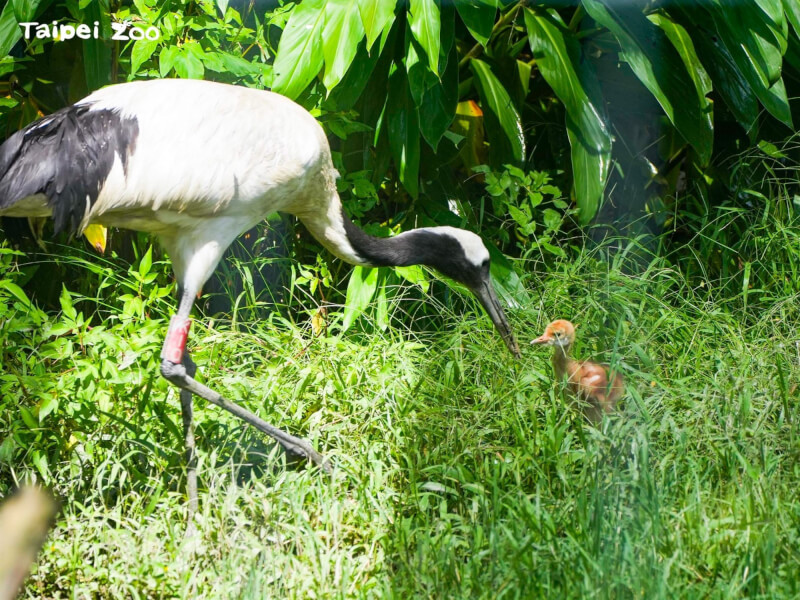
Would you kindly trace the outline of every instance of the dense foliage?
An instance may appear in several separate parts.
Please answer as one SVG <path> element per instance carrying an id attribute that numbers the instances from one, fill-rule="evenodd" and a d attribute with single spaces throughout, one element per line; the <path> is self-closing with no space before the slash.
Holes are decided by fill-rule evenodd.
<path id="1" fill-rule="evenodd" d="M 27 597 L 397 597 L 495 598 L 499 597 L 792 598 L 800 594 L 799 403 L 800 228 L 795 182 L 760 175 L 788 165 L 760 153 L 731 164 L 742 198 L 763 189 L 763 204 L 748 206 L 734 197 L 719 207 L 680 215 L 684 243 L 666 234 L 655 240 L 614 238 L 592 245 L 583 238 L 562 239 L 564 258 L 531 257 L 522 264 L 522 284 L 535 297 L 513 316 L 524 343 L 536 335 L 550 318 L 568 314 L 580 324 L 578 354 L 615 360 L 627 378 L 628 393 L 619 416 L 594 429 L 569 410 L 552 382 L 548 353 L 526 350 L 520 362 L 511 362 L 485 317 L 475 310 L 446 311 L 444 327 L 415 332 L 407 326 L 425 305 L 411 299 L 407 288 L 387 307 L 397 326 L 380 331 L 376 317 L 368 320 L 372 335 L 314 335 L 313 320 L 196 323 L 192 348 L 204 379 L 274 422 L 310 438 L 341 466 L 330 479 L 313 470 L 284 469 L 280 455 L 262 437 L 223 412 L 198 405 L 201 493 L 198 538 L 186 542 L 178 397 L 157 375 L 159 345 L 171 311 L 166 265 L 144 256 L 126 272 L 92 258 L 81 263 L 100 292 L 88 297 L 62 290 L 60 312 L 37 311 L 20 286 L 31 259 L 2 253 L 0 463 L 2 489 L 28 477 L 48 482 L 64 501 L 60 517 L 26 589 Z"/>
<path id="2" fill-rule="evenodd" d="M 732 142 L 756 142 L 762 130 L 781 123 L 790 130 L 794 119 L 786 88 L 797 91 L 800 68 L 800 8 L 791 0 L 673 2 L 665 0 L 637 4 L 595 0 L 543 3 L 467 0 L 456 2 L 378 0 L 309 0 L 267 11 L 228 0 L 162 3 L 147 0 L 118 4 L 103 0 L 56 2 L 52 0 L 9 1 L 0 17 L 0 56 L 8 53 L 23 34 L 17 22 L 99 23 L 104 37 L 110 37 L 112 20 L 143 31 L 152 25 L 161 37 L 111 44 L 102 39 L 59 43 L 31 39 L 17 57 L 3 60 L 2 75 L 15 74 L 3 110 L 6 131 L 18 127 L 38 115 L 113 81 L 166 76 L 210 78 L 273 89 L 319 111 L 330 132 L 341 139 L 342 161 L 348 173 L 365 172 L 386 203 L 387 168 L 411 198 L 433 206 L 444 197 L 469 198 L 459 191 L 452 171 L 486 162 L 498 169 L 506 165 L 546 168 L 564 164 L 568 151 L 573 169 L 567 178 L 584 223 L 596 215 L 613 159 L 624 173 L 645 162 L 663 197 L 675 195 L 676 173 L 705 173 L 715 152 L 726 152 Z M 365 183 L 353 191 L 362 201 L 378 200 Z M 648 197 L 626 194 L 626 208 L 641 208 Z M 730 123 L 741 128 L 732 136 Z"/>
<path id="3" fill-rule="evenodd" d="M 526 257 L 533 253 L 560 254 L 553 238 L 573 221 L 623 224 L 633 231 L 661 231 L 687 197 L 701 196 L 717 204 L 731 189 L 727 171 L 718 168 L 725 158 L 754 144 L 787 137 L 799 110 L 787 99 L 800 93 L 800 10 L 792 0 L 785 0 L 621 3 L 596 0 L 543 3 L 472 0 L 455 2 L 415 1 L 314 0 L 277 6 L 261 2 L 200 1 L 14 0 L 0 13 L 0 56 L 12 52 L 0 62 L 4 98 L 0 98 L 0 129 L 7 133 L 108 83 L 154 77 L 198 77 L 272 89 L 295 99 L 319 116 L 334 146 L 341 191 L 352 214 L 377 223 L 371 229 L 384 235 L 413 225 L 449 224 L 476 229 L 506 255 Z M 32 21 L 63 24 L 98 23 L 102 39 L 20 39 L 24 30 L 17 23 Z M 497 252 L 494 276 L 508 300 L 525 301 L 512 267 Z M 359 288 L 362 304 L 374 297 L 386 277 L 356 272 L 352 290 Z M 305 237 L 295 249 L 304 262 L 314 265 L 319 248 Z M 110 41 L 113 23 L 125 25 L 137 40 Z M 399 273 L 419 282 L 421 273 Z M 151 30 L 159 33 L 157 41 L 143 36 Z"/>
<path id="4" fill-rule="evenodd" d="M 569 411 L 553 383 L 547 353 L 528 350 L 513 364 L 479 309 L 453 285 L 422 269 L 353 269 L 331 258 L 292 220 L 278 216 L 246 235 L 221 265 L 191 345 L 202 379 L 276 424 L 312 440 L 342 467 L 328 480 L 313 470 L 284 469 L 277 449 L 224 413 L 198 405 L 201 499 L 197 539 L 183 540 L 182 440 L 177 396 L 158 375 L 158 352 L 174 302 L 168 260 L 146 235 L 116 232 L 107 258 L 73 241 L 0 242 L 0 496 L 25 479 L 46 482 L 64 501 L 61 515 L 26 591 L 30 597 L 778 597 L 800 594 L 799 448 L 800 146 L 791 136 L 800 111 L 800 8 L 796 0 L 686 1 L 308 0 L 298 3 L 263 0 L 10 0 L 0 12 L 0 138 L 108 83 L 160 77 L 202 78 L 277 90 L 311 109 L 329 134 L 347 210 L 377 235 L 433 223 L 463 226 L 480 233 L 492 250 L 494 277 L 524 345 L 550 318 L 569 317 L 580 324 L 577 353 L 612 361 L 629 381 L 621 414 L 595 430 Z M 22 39 L 21 22 L 98 23 L 101 39 Z M 112 42 L 112 23 L 160 33 L 159 38 Z M 2 223 L 8 238 L 19 225 Z"/>

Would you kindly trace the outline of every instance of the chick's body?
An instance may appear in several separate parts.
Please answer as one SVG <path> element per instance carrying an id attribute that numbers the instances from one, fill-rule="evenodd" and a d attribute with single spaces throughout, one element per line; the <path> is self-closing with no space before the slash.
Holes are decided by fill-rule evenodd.
<path id="1" fill-rule="evenodd" d="M 609 366 L 586 360 L 582 361 L 573 359 L 569 354 L 575 339 L 575 327 L 571 322 L 564 320 L 556 320 L 549 324 L 542 335 L 530 343 L 554 346 L 554 352 L 552 360 L 556 376 L 560 380 L 566 379 L 567 389 L 570 395 L 581 403 L 584 414 L 591 421 L 595 423 L 600 421 L 604 413 L 612 413 L 624 391 L 624 380 L 621 374 L 611 371 Z"/>

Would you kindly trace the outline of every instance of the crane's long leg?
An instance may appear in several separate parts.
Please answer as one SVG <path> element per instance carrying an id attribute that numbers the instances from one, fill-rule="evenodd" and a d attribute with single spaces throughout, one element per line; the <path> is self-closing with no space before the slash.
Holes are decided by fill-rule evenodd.
<path id="1" fill-rule="evenodd" d="M 194 530 L 193 518 L 199 506 L 197 479 L 197 458 L 194 434 L 192 393 L 188 390 L 180 389 L 180 398 L 185 449 L 186 477 L 186 489 L 188 500 L 187 535 L 191 534 Z M 196 370 L 196 366 L 190 357 L 188 351 L 183 351 L 182 362 L 188 375 L 194 377 Z M 183 297 L 183 287 L 178 285 L 178 301 Z"/>
<path id="2" fill-rule="evenodd" d="M 197 457 L 195 444 L 193 420 L 192 392 L 188 390 L 181 389 L 180 394 L 185 450 L 185 457 L 187 468 L 187 478 L 186 489 L 189 501 L 188 510 L 188 521 L 191 525 L 199 504 L 197 480 Z M 197 368 L 189 356 L 188 352 L 184 352 L 183 363 L 188 375 L 193 377 Z"/>
<path id="3" fill-rule="evenodd" d="M 183 390 L 190 392 L 232 413 L 274 439 L 286 450 L 314 462 L 326 471 L 330 469 L 329 465 L 318 452 L 314 450 L 308 442 L 287 433 L 267 423 L 254 414 L 195 380 L 187 370 L 183 362 L 186 339 L 191 321 L 189 317 L 196 291 L 185 287 L 182 291 L 177 314 L 172 317 L 161 355 L 161 374 L 169 381 Z"/>

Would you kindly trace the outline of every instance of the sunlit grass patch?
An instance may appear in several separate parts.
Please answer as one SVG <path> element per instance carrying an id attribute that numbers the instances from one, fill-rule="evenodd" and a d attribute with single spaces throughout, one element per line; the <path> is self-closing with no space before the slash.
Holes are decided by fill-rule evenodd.
<path id="1" fill-rule="evenodd" d="M 196 319 L 191 344 L 201 379 L 273 423 L 309 439 L 337 465 L 332 475 L 288 464 L 273 443 L 218 409 L 196 402 L 201 504 L 195 537 L 184 539 L 186 510 L 177 394 L 158 377 L 158 353 L 169 307 L 162 292 L 172 287 L 163 273 L 149 282 L 115 283 L 133 291 L 102 302 L 64 291 L 60 314 L 36 311 L 9 291 L 4 305 L 0 475 L 5 491 L 26 478 L 47 482 L 63 501 L 60 515 L 25 590 L 28 597 L 312 597 L 553 598 L 796 597 L 800 591 L 800 450 L 798 396 L 800 365 L 799 285 L 770 261 L 791 250 L 769 237 L 798 229 L 791 220 L 779 228 L 751 230 L 742 238 L 760 250 L 750 262 L 757 288 L 743 288 L 742 272 L 695 268 L 677 249 L 659 248 L 653 239 L 615 240 L 576 247 L 568 258 L 523 265 L 531 303 L 509 312 L 524 353 L 514 361 L 476 303 L 450 304 L 438 297 L 397 299 L 391 327 L 383 327 L 368 313 L 343 335 L 337 327 L 337 308 L 330 308 L 330 329 L 320 335 L 310 323 L 317 308 L 262 320 Z M 628 390 L 617 414 L 593 428 L 572 410 L 553 380 L 549 354 L 527 345 L 555 317 L 570 318 L 580 325 L 576 354 L 612 363 L 624 373 Z M 426 322 L 402 324 L 414 313 Z"/>

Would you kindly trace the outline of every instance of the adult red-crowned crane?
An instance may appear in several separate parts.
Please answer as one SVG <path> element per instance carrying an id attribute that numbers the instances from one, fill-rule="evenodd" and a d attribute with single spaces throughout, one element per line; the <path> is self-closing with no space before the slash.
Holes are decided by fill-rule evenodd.
<path id="1" fill-rule="evenodd" d="M 161 354 L 161 375 L 181 389 L 181 403 L 189 473 L 187 487 L 192 511 L 197 501 L 192 412 L 192 393 L 231 412 L 277 440 L 284 448 L 323 466 L 322 457 L 309 444 L 274 427 L 193 379 L 195 367 L 185 349 L 193 301 L 233 239 L 275 211 L 295 214 L 328 250 L 349 263 L 367 266 L 426 265 L 467 286 L 480 301 L 511 352 L 518 357 L 519 348 L 491 283 L 489 253 L 477 234 L 451 227 L 418 228 L 387 239 L 369 236 L 355 226 L 344 212 L 337 192 L 328 142 L 319 123 L 304 109 L 285 97 L 266 91 L 196 80 L 154 80 L 112 85 L 25 127 L 0 146 L 0 215 L 34 217 L 53 216 L 55 231 L 78 232 L 93 223 L 154 233 L 169 254 L 177 280 L 179 307 L 171 320 Z"/>

